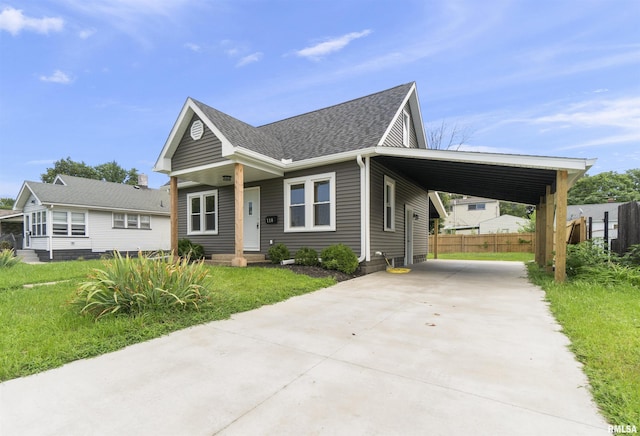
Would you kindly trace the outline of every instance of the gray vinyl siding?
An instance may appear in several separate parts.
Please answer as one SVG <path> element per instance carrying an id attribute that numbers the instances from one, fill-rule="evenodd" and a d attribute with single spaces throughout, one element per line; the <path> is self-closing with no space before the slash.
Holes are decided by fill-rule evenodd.
<path id="1" fill-rule="evenodd" d="M 399 174 L 389 170 L 373 159 L 371 160 L 370 177 L 371 188 L 370 195 L 370 223 L 371 257 L 377 251 L 385 252 L 389 258 L 403 258 L 405 253 L 405 207 L 410 207 L 419 217 L 414 223 L 414 243 L 413 247 L 414 257 L 427 255 L 428 229 L 428 193 Z M 384 231 L 384 175 L 392 178 L 395 182 L 395 231 Z"/>
<path id="2" fill-rule="evenodd" d="M 246 188 L 260 186 L 260 196 L 261 238 L 260 242 L 261 253 L 267 254 L 272 240 L 273 244 L 282 243 L 288 247 L 292 255 L 302 246 L 312 247 L 319 252 L 331 244 L 341 243 L 350 246 L 359 257 L 360 253 L 360 168 L 354 160 L 349 162 L 288 173 L 283 177 L 245 184 Z M 204 246 L 206 254 L 233 253 L 235 241 L 234 234 L 234 201 L 233 186 L 218 187 L 201 186 L 180 190 L 178 205 L 178 226 L 179 238 L 187 238 L 194 242 Z M 284 179 L 327 173 L 335 171 L 336 181 L 336 230 L 327 232 L 306 232 L 284 233 Z M 206 191 L 218 188 L 218 235 L 187 235 L 187 194 Z M 277 224 L 265 224 L 266 216 L 277 216 Z"/>
<path id="3" fill-rule="evenodd" d="M 388 135 L 383 144 L 383 146 L 392 147 L 404 147 L 402 140 L 403 136 L 403 112 L 401 111 L 399 116 L 395 121 Z M 414 114 L 412 114 L 408 103 L 404 108 L 410 115 L 412 122 L 410 128 L 410 148 L 418 148 L 418 143 L 414 123 Z"/>
<path id="4" fill-rule="evenodd" d="M 172 170 L 177 171 L 191 168 L 214 163 L 227 160 L 222 157 L 222 149 L 221 142 L 205 124 L 202 138 L 196 141 L 193 140 L 190 135 L 190 127 L 194 120 L 199 119 L 195 114 L 189 123 L 187 128 L 172 158 Z"/>

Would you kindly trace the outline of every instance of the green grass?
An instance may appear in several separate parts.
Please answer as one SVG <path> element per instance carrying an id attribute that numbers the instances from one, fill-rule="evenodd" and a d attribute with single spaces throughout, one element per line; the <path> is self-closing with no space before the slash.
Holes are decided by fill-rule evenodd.
<path id="1" fill-rule="evenodd" d="M 102 266 L 102 262 L 98 260 L 93 260 L 89 261 L 57 262 L 30 265 L 30 264 L 21 263 L 9 268 L 0 268 L 0 291 L 21 286 L 25 284 L 33 284 L 58 281 L 84 277 L 94 268 L 98 268 Z"/>
<path id="2" fill-rule="evenodd" d="M 476 253 L 439 253 L 438 259 L 461 260 L 483 260 L 527 262 L 534 260 L 534 253 L 509 252 L 501 253 L 483 253 L 480 252 Z M 433 259 L 433 254 L 429 253 L 428 259 Z"/>
<path id="3" fill-rule="evenodd" d="M 92 267 L 101 266 L 99 262 L 66 262 L 52 264 L 50 277 L 43 272 L 47 265 L 21 265 L 20 278 L 0 273 L 0 352 L 0 382 L 54 368 L 77 359 L 86 358 L 117 350 L 129 345 L 147 340 L 190 326 L 210 321 L 228 318 L 231 314 L 248 310 L 332 285 L 336 282 L 332 279 L 319 279 L 296 274 L 286 270 L 274 268 L 246 268 L 210 267 L 212 298 L 200 311 L 182 311 L 152 312 L 133 317 L 127 316 L 109 316 L 96 322 L 91 317 L 78 315 L 77 310 L 68 305 L 86 272 Z M 57 284 L 23 288 L 22 284 L 36 282 L 49 282 L 59 280 L 70 280 Z"/>
<path id="4" fill-rule="evenodd" d="M 536 266 L 529 265 L 529 278 L 544 289 L 554 315 L 571 341 L 571 349 L 578 360 L 584 364 L 584 370 L 590 381 L 594 398 L 607 420 L 614 425 L 634 425 L 640 428 L 640 287 L 620 283 L 607 285 L 606 280 L 574 280 L 563 283 L 555 283 L 550 275 L 540 272 Z"/>

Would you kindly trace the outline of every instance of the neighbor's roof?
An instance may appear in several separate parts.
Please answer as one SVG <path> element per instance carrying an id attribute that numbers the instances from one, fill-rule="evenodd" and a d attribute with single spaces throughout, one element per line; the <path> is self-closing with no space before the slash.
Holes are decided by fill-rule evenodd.
<path id="1" fill-rule="evenodd" d="M 116 210 L 165 214 L 170 214 L 169 203 L 170 199 L 168 191 L 155 189 L 144 188 L 128 185 L 65 175 L 58 175 L 53 183 L 45 183 L 28 181 L 24 182 L 13 209 L 22 209 L 32 194 L 40 204 L 49 205 L 83 207 L 94 209 Z"/>
<path id="2" fill-rule="evenodd" d="M 618 206 L 625 204 L 621 202 L 615 203 L 590 204 L 576 205 L 571 205 L 567 207 L 567 220 L 569 221 L 583 217 L 587 218 L 591 217 L 596 221 L 604 221 L 604 212 L 609 212 L 609 221 L 618 221 Z"/>

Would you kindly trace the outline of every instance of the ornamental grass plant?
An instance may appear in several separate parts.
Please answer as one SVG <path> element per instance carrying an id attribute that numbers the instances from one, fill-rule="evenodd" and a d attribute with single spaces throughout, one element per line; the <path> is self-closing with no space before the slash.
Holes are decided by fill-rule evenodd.
<path id="1" fill-rule="evenodd" d="M 197 309 L 209 299 L 208 282 L 208 270 L 202 262 L 190 263 L 188 258 L 179 258 L 169 254 L 159 253 L 148 255 L 140 253 L 138 257 L 123 256 L 116 252 L 111 260 L 105 262 L 102 269 L 95 269 L 89 274 L 88 279 L 80 284 L 78 291 L 71 304 L 79 309 L 80 313 L 90 315 L 96 319 L 115 314 L 137 314 L 149 311 L 162 310 L 174 310 Z"/>

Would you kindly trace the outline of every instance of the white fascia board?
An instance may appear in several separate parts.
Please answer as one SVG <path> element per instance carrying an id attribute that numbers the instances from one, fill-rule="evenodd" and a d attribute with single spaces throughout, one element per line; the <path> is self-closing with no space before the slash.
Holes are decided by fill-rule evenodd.
<path id="1" fill-rule="evenodd" d="M 161 211 L 152 211 L 141 209 L 137 209 L 114 207 L 109 207 L 86 205 L 73 204 L 59 203 L 44 203 L 43 206 L 51 208 L 60 208 L 79 209 L 91 211 L 93 210 L 97 211 L 120 212 L 128 212 L 142 214 L 165 216 L 170 216 L 170 211 L 165 212 Z"/>
<path id="2" fill-rule="evenodd" d="M 540 156 L 488 153 L 424 149 L 417 149 L 389 147 L 376 147 L 375 152 L 379 155 L 431 160 L 466 163 L 533 168 L 538 169 L 586 171 L 589 160 L 578 158 L 567 158 Z"/>
<path id="3" fill-rule="evenodd" d="M 412 114 L 411 119 L 415 129 L 419 148 L 423 149 L 427 149 L 426 134 L 424 127 L 423 119 L 421 113 L 420 105 L 418 97 L 417 90 L 415 83 L 414 83 L 411 89 L 411 95 L 409 101 L 410 106 Z"/>
<path id="4" fill-rule="evenodd" d="M 428 194 L 429 198 L 438 212 L 441 218 L 446 218 L 448 215 L 439 195 L 439 193 L 435 191 L 429 191 Z"/>
<path id="5" fill-rule="evenodd" d="M 13 207 L 13 210 L 22 210 L 29 198 L 32 194 L 36 198 L 39 204 L 41 204 L 41 200 L 37 196 L 31 189 L 28 184 L 28 182 L 24 182 L 20 190 Z"/>
<path id="6" fill-rule="evenodd" d="M 188 174 L 195 172 L 199 172 L 223 167 L 228 166 L 234 163 L 230 160 L 226 161 L 218 162 L 215 163 L 203 165 L 195 167 L 191 167 L 183 170 L 175 171 L 170 172 L 169 175 L 172 176 L 180 177 L 181 175 Z"/>
<path id="7" fill-rule="evenodd" d="M 402 115 L 403 110 L 410 98 L 412 94 L 415 90 L 415 83 L 414 83 L 401 103 L 398 108 L 396 113 L 387 127 L 385 131 L 377 145 L 381 147 L 384 143 L 397 119 Z"/>
<path id="8" fill-rule="evenodd" d="M 196 104 L 191 98 L 188 98 L 184 105 L 156 162 L 153 169 L 156 172 L 167 173 L 171 171 L 171 159 L 181 139 L 188 127 L 188 124 L 193 114 L 197 115 L 208 128 L 220 139 L 222 146 L 222 155 L 233 153 L 233 146 L 229 141 Z"/>
<path id="9" fill-rule="evenodd" d="M 232 156 L 226 156 L 233 161 L 263 171 L 279 176 L 283 176 L 286 164 L 276 159 L 269 157 L 248 149 L 239 146 L 234 148 L 234 152 Z"/>
<path id="10" fill-rule="evenodd" d="M 294 161 L 285 165 L 285 169 L 288 171 L 300 170 L 310 168 L 357 159 L 357 156 L 361 154 L 362 158 L 375 155 L 376 147 L 363 148 L 365 149 L 354 150 L 308 159 L 298 161 Z"/>

